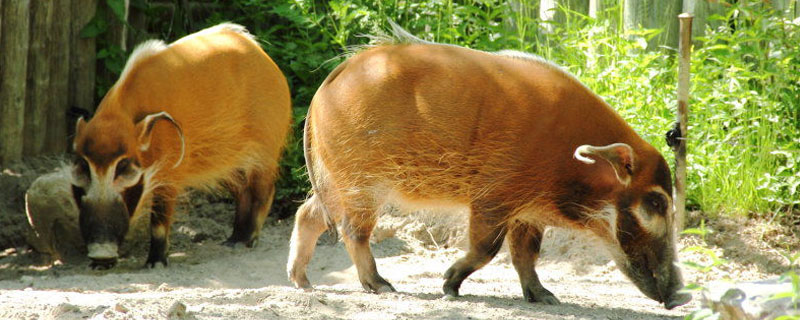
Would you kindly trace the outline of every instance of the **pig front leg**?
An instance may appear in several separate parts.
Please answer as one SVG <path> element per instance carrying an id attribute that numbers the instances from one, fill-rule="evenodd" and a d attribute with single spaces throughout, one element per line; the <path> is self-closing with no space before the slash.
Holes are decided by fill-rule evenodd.
<path id="1" fill-rule="evenodd" d="M 164 189 L 156 191 L 153 199 L 153 203 L 151 215 L 151 240 L 149 253 L 145 266 L 149 268 L 154 268 L 158 262 L 162 263 L 165 268 L 168 264 L 167 256 L 168 244 L 168 239 L 172 220 L 171 219 L 174 211 L 175 199 L 177 192 Z"/>
<path id="2" fill-rule="evenodd" d="M 560 304 L 560 301 L 548 290 L 543 287 L 535 270 L 535 264 L 538 259 L 543 232 L 541 228 L 517 221 L 512 227 L 507 236 L 513 265 L 517 271 L 520 279 L 524 298 L 529 302 L 538 302 L 551 305 Z"/>

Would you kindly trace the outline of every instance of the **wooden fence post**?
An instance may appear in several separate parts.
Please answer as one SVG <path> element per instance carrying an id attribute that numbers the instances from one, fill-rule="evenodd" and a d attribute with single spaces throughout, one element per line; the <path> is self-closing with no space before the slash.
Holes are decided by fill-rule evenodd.
<path id="1" fill-rule="evenodd" d="M 52 21 L 55 17 L 52 1 L 31 1 L 31 28 L 29 53 L 27 103 L 25 109 L 25 115 L 23 145 L 23 156 L 33 156 L 41 154 L 45 148 L 48 112 L 48 108 L 51 103 L 50 86 L 51 64 L 49 57 L 48 39 L 51 28 Z"/>
<path id="2" fill-rule="evenodd" d="M 2 17 L 2 28 L 3 34 L 0 40 L 0 45 L 3 49 L 0 55 L 0 163 L 5 164 L 21 159 L 23 151 L 23 128 L 26 100 L 26 79 L 29 42 L 29 24 L 30 0 L 16 0 L 14 1 L 4 1 L 0 13 Z"/>
<path id="3" fill-rule="evenodd" d="M 66 0 L 52 1 L 54 16 L 49 26 L 50 32 L 47 49 L 50 66 L 50 81 L 48 95 L 50 95 L 49 104 L 46 108 L 47 112 L 47 119 L 46 140 L 44 153 L 51 154 L 67 152 L 67 120 L 66 116 L 69 109 L 70 51 L 71 21 L 71 2 Z"/>
<path id="4" fill-rule="evenodd" d="M 95 38 L 80 38 L 80 32 L 95 15 L 97 7 L 97 0 L 72 0 L 72 5 L 71 9 L 72 13 L 70 47 L 70 67 L 69 90 L 69 106 L 73 106 L 87 110 L 94 110 L 95 106 L 95 96 L 96 54 L 96 45 Z M 70 121 L 67 124 L 68 132 L 72 133 L 74 129 L 74 122 Z"/>
<path id="5" fill-rule="evenodd" d="M 677 97 L 678 104 L 677 113 L 677 118 L 681 139 L 675 149 L 676 168 L 675 175 L 675 194 L 673 198 L 676 211 L 676 225 L 678 233 L 683 230 L 685 221 L 686 195 L 686 138 L 688 135 L 687 131 L 689 90 L 690 82 L 690 59 L 691 55 L 692 15 L 688 13 L 683 13 L 678 16 L 680 23 L 679 62 Z"/>

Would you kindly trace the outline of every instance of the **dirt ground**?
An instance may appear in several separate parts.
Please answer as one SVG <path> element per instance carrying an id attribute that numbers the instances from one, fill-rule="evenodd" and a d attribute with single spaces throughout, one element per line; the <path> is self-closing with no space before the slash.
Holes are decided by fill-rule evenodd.
<path id="1" fill-rule="evenodd" d="M 143 269 L 147 246 L 143 244 L 111 270 L 97 271 L 88 269 L 88 262 L 68 265 L 42 265 L 42 257 L 20 245 L 0 253 L 0 319 L 143 319 L 166 318 L 205 319 L 422 319 L 678 319 L 700 307 L 697 294 L 690 304 L 669 311 L 643 295 L 616 268 L 602 249 L 589 238 L 561 229 L 548 229 L 537 269 L 542 281 L 563 303 L 555 306 L 523 302 L 519 282 L 506 248 L 488 265 L 468 278 L 461 288 L 462 297 L 455 300 L 442 300 L 442 273 L 462 254 L 466 244 L 463 213 L 405 213 L 391 211 L 383 215 L 374 235 L 372 247 L 381 273 L 399 292 L 379 295 L 364 293 L 342 243 L 329 233 L 322 236 L 309 269 L 309 276 L 316 289 L 309 292 L 293 288 L 287 279 L 285 270 L 292 220 L 272 220 L 263 228 L 258 247 L 232 249 L 219 244 L 231 233 L 233 204 L 222 198 L 200 196 L 186 200 L 174 225 L 169 268 Z M 706 237 L 709 247 L 729 262 L 711 272 L 703 273 L 684 267 L 685 282 L 707 284 L 728 279 L 739 281 L 773 278 L 787 269 L 780 252 L 800 248 L 796 227 L 781 227 L 776 224 L 749 220 L 719 220 L 708 226 L 713 232 Z M 706 255 L 682 251 L 680 261 L 709 262 Z M 689 247 L 702 242 L 698 236 L 682 236 L 679 248 Z M 696 225 L 701 216 L 695 212 L 688 223 Z"/>

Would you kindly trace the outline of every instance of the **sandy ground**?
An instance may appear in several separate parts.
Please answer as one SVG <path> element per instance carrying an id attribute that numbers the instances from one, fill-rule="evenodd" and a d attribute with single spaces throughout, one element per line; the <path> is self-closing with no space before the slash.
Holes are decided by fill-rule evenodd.
<path id="1" fill-rule="evenodd" d="M 343 244 L 329 233 L 322 236 L 308 271 L 315 290 L 308 292 L 291 287 L 285 271 L 292 220 L 269 221 L 263 230 L 259 247 L 232 249 L 218 244 L 229 234 L 232 208 L 230 202 L 202 199 L 192 199 L 186 206 L 192 213 L 179 215 L 173 228 L 170 264 L 168 268 L 144 269 L 146 242 L 110 271 L 89 270 L 88 264 L 37 266 L 38 255 L 23 249 L 9 249 L 0 255 L 0 319 L 146 319 L 165 318 L 210 319 L 508 319 L 526 318 L 547 319 L 638 319 L 681 318 L 700 306 L 697 297 L 689 304 L 669 311 L 643 295 L 615 267 L 603 250 L 581 236 L 558 229 L 548 229 L 538 269 L 541 280 L 563 303 L 557 306 L 526 303 L 522 298 L 518 280 L 505 247 L 489 265 L 467 278 L 461 289 L 462 297 L 452 301 L 441 299 L 442 274 L 454 260 L 463 255 L 465 246 L 463 218 L 456 214 L 405 215 L 395 212 L 385 214 L 375 232 L 372 246 L 380 272 L 400 292 L 385 294 L 371 294 L 363 292 Z M 773 229 L 736 222 L 711 227 L 718 230 L 708 239 L 714 251 L 732 261 L 711 273 L 700 273 L 684 267 L 686 282 L 706 282 L 730 278 L 738 281 L 771 278 L 785 269 L 779 252 L 761 238 Z M 683 252 L 681 260 L 704 262 L 704 255 Z M 681 248 L 697 244 L 700 240 L 695 235 L 681 238 Z"/>

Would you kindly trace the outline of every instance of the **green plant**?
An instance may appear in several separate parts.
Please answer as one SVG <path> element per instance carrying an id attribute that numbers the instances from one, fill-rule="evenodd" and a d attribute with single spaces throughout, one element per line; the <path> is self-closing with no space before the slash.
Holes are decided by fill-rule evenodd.
<path id="1" fill-rule="evenodd" d="M 701 220 L 700 225 L 696 228 L 686 228 L 680 233 L 683 235 L 694 235 L 699 236 L 700 240 L 699 244 L 684 248 L 680 251 L 687 252 L 696 252 L 702 254 L 710 262 L 704 263 L 693 261 L 683 261 L 682 264 L 705 274 L 716 270 L 728 262 L 728 261 L 719 257 L 713 250 L 709 248 L 705 237 L 713 232 L 705 226 L 705 220 Z M 684 319 L 689 320 L 714 319 L 720 317 L 717 313 L 708 308 L 701 308 L 691 312 Z M 697 283 L 688 283 L 680 292 L 706 292 L 709 290 L 703 284 Z"/>
<path id="2" fill-rule="evenodd" d="M 768 300 L 773 300 L 789 298 L 791 301 L 791 307 L 796 310 L 800 310 L 800 275 L 798 275 L 798 267 L 800 267 L 800 252 L 794 253 L 781 253 L 788 261 L 791 269 L 781 276 L 780 281 L 791 281 L 792 286 L 788 291 L 782 292 L 778 292 L 766 299 Z M 795 320 L 800 319 L 800 316 L 796 315 L 792 316 L 788 315 L 777 317 L 776 320 Z"/>

